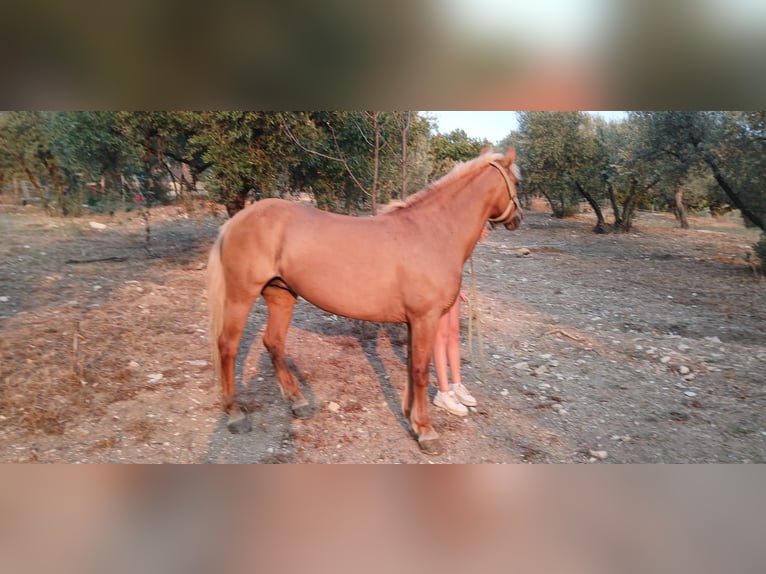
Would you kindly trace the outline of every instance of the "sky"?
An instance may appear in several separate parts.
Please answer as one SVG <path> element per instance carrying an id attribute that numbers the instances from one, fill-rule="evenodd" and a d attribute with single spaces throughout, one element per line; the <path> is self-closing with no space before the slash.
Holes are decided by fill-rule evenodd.
<path id="1" fill-rule="evenodd" d="M 462 129 L 470 138 L 481 139 L 485 138 L 493 144 L 504 138 L 513 130 L 517 128 L 516 112 L 512 111 L 430 111 L 425 113 L 436 119 L 439 133 L 445 134 L 457 129 Z M 626 112 L 614 111 L 592 112 L 603 116 L 610 120 L 615 120 L 623 118 Z"/>

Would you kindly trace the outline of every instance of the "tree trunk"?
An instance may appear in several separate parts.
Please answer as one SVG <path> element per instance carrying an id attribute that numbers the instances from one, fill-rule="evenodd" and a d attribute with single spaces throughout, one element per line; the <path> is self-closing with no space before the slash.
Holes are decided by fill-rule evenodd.
<path id="1" fill-rule="evenodd" d="M 601 209 L 597 202 L 593 197 L 579 182 L 574 182 L 578 191 L 586 200 L 594 211 L 597 217 L 597 223 L 594 228 L 594 232 L 600 234 L 606 233 L 606 223 Z"/>
<path id="2" fill-rule="evenodd" d="M 41 199 L 44 210 L 48 213 L 49 209 L 49 199 L 44 192 L 40 183 L 34 175 L 29 167 L 26 162 L 22 160 L 21 162 L 21 166 L 29 181 L 37 192 Z"/>
<path id="3" fill-rule="evenodd" d="M 379 174 L 380 135 L 379 112 L 375 111 L 371 115 L 373 121 L 374 137 L 373 164 L 373 180 L 371 193 L 372 197 L 372 215 L 376 215 L 377 211 L 378 180 Z"/>
<path id="4" fill-rule="evenodd" d="M 706 157 L 704 160 L 711 169 L 718 185 L 722 189 L 744 216 L 760 229 L 766 232 L 766 221 L 755 213 L 748 209 L 724 177 L 719 168 L 711 158 Z"/>
<path id="5" fill-rule="evenodd" d="M 616 196 L 613 185 L 609 182 L 607 185 L 607 192 L 610 202 L 612 206 L 614 217 L 614 223 L 615 227 L 620 228 L 623 223 L 622 215 L 620 209 Z"/>
<path id="6" fill-rule="evenodd" d="M 688 229 L 689 227 L 688 219 L 687 215 L 687 211 L 683 201 L 683 190 L 682 186 L 678 186 L 675 191 L 674 197 L 675 201 L 675 214 L 677 218 L 682 229 Z"/>
<path id="7" fill-rule="evenodd" d="M 407 197 L 407 153 L 408 133 L 411 122 L 411 112 L 405 112 L 405 117 L 403 121 L 402 134 L 402 178 L 400 195 L 400 199 L 403 200 Z"/>
<path id="8" fill-rule="evenodd" d="M 632 223 L 635 210 L 635 202 L 632 201 L 633 197 L 630 197 L 623 203 L 621 225 L 615 229 L 624 232 L 629 232 L 632 227 Z"/>
<path id="9" fill-rule="evenodd" d="M 563 218 L 563 209 L 558 208 L 553 198 L 549 193 L 545 192 L 541 192 L 544 197 L 547 201 L 551 209 L 553 216 L 557 218 Z"/>
<path id="10" fill-rule="evenodd" d="M 227 198 L 226 203 L 226 207 L 229 217 L 231 217 L 246 207 L 246 201 L 247 193 L 244 194 L 236 194 Z"/>
<path id="11" fill-rule="evenodd" d="M 656 179 L 641 190 L 630 193 L 623 203 L 622 216 L 622 221 L 619 226 L 615 225 L 615 229 L 618 231 L 629 232 L 632 228 L 632 224 L 633 218 L 642 199 L 660 180 Z"/>

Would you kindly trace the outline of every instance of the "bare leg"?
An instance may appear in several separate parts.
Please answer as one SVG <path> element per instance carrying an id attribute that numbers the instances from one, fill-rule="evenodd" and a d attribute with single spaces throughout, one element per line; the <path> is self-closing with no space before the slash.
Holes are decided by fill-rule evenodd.
<path id="1" fill-rule="evenodd" d="M 296 299 L 292 293 L 284 289 L 276 287 L 267 287 L 262 293 L 268 307 L 268 319 L 263 340 L 264 345 L 269 352 L 283 397 L 290 402 L 293 413 L 296 417 L 307 418 L 311 416 L 310 406 L 302 394 L 286 362 L 285 351 L 286 334 L 289 327 Z"/>
<path id="2" fill-rule="evenodd" d="M 449 391 L 448 373 L 448 352 L 449 330 L 449 318 L 452 308 L 447 314 L 443 315 L 440 320 L 436 335 L 433 352 L 433 361 L 437 379 L 438 390 L 445 393 Z"/>
<path id="3" fill-rule="evenodd" d="M 446 315 L 447 331 L 446 353 L 450 368 L 450 372 L 453 384 L 458 384 L 462 382 L 460 365 L 459 326 L 460 304 L 458 299 Z"/>
<path id="4" fill-rule="evenodd" d="M 434 367 L 436 372 L 439 391 L 446 393 L 449 389 L 448 368 L 452 378 L 453 383 L 461 383 L 460 362 L 459 331 L 459 301 L 456 301 L 446 314 L 441 317 L 435 340 L 433 355 Z"/>

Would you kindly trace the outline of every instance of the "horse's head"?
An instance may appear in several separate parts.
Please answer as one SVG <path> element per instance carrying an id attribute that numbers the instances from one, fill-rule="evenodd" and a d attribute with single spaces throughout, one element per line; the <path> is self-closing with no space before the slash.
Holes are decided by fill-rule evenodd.
<path id="1" fill-rule="evenodd" d="M 503 224 L 508 230 L 514 230 L 519 227 L 523 219 L 523 215 L 518 196 L 517 188 L 521 179 L 519 167 L 515 163 L 515 148 L 510 147 L 505 156 L 501 159 L 489 163 L 489 165 L 498 170 L 503 178 L 508 195 L 508 200 L 507 207 L 498 216 L 489 218 L 489 222 L 494 226 L 498 224 Z"/>

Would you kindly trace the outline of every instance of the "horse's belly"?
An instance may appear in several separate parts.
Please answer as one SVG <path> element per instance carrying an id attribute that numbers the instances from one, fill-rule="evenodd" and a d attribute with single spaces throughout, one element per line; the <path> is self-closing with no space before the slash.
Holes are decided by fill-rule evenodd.
<path id="1" fill-rule="evenodd" d="M 373 277 L 365 277 L 358 274 L 331 273 L 314 275 L 308 274 L 291 281 L 287 279 L 288 285 L 299 295 L 314 305 L 331 313 L 355 319 L 379 322 L 404 322 L 405 315 L 400 291 L 394 282 L 381 276 Z"/>

